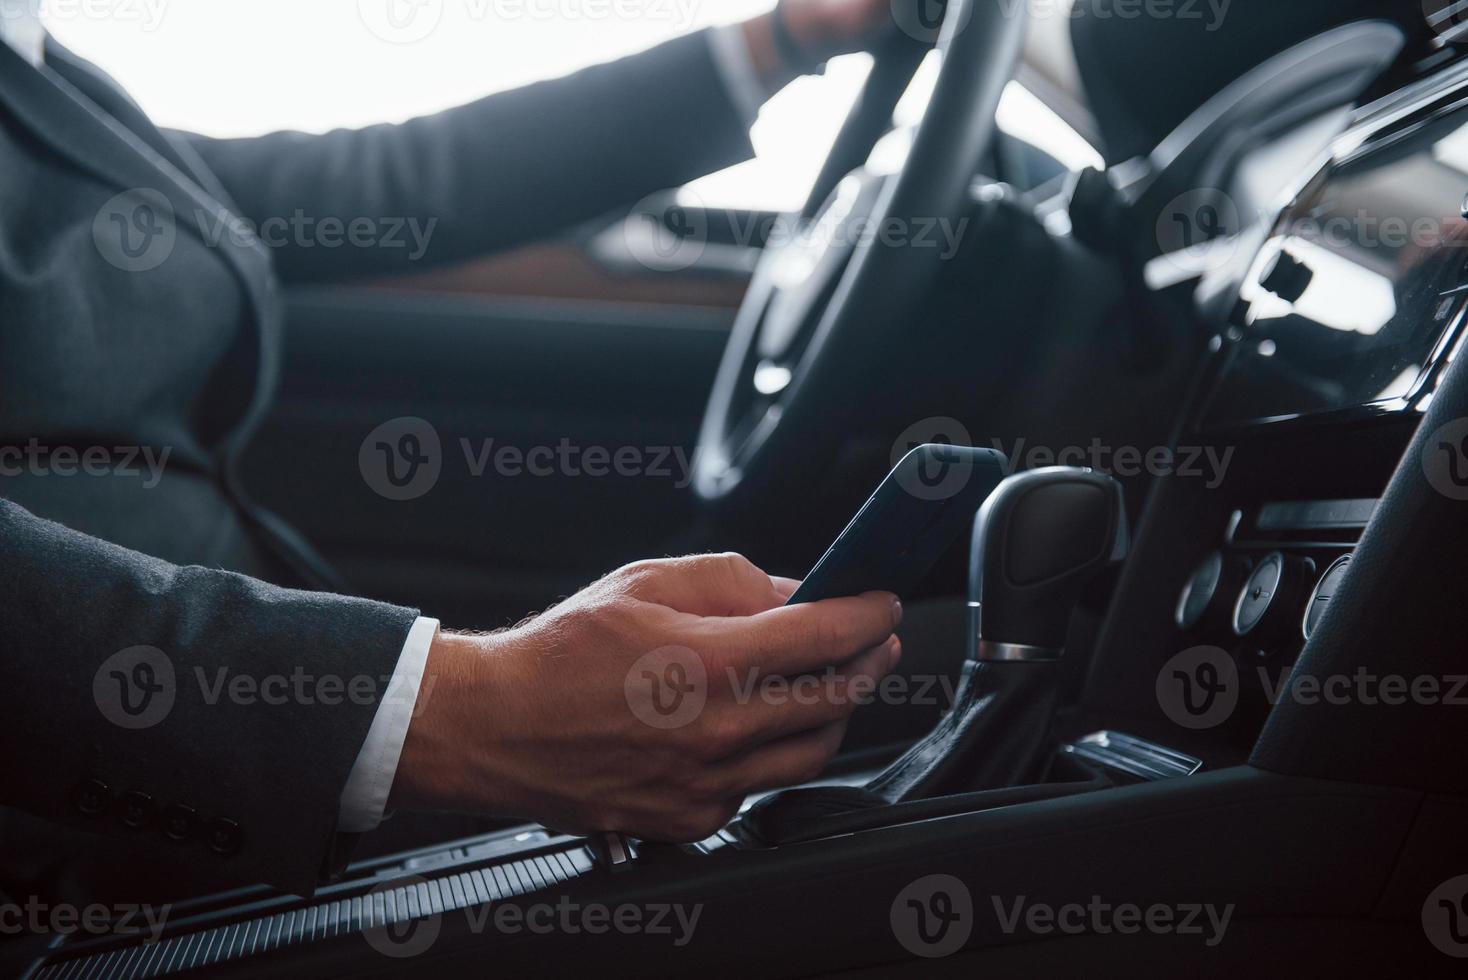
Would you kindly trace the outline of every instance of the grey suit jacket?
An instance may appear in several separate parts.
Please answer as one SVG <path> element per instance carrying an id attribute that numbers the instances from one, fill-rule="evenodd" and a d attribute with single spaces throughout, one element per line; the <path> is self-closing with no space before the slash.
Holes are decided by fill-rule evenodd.
<path id="1" fill-rule="evenodd" d="M 308 892 L 332 849 L 340 794 L 416 612 L 319 589 L 331 573 L 298 536 L 252 504 L 235 475 L 235 461 L 271 402 L 281 330 L 280 284 L 388 274 L 408 268 L 407 250 L 306 247 L 292 235 L 269 247 L 248 232 L 302 213 L 316 221 L 404 218 L 438 222 L 419 269 L 502 248 L 597 215 L 749 155 L 749 142 L 702 37 L 692 35 L 628 59 L 405 123 L 315 136 L 285 133 L 255 139 L 218 140 L 158 131 L 107 77 L 53 43 L 41 72 L 0 44 L 0 554 L 0 801 L 31 816 L 0 822 L 0 870 L 15 891 L 73 855 L 20 852 L 3 831 L 32 818 L 84 830 L 92 859 L 145 852 L 159 868 L 187 868 L 222 881 L 263 882 Z M 275 679 L 304 677 L 310 694 L 275 705 L 260 696 Z M 326 696 L 354 682 L 371 697 Z"/>

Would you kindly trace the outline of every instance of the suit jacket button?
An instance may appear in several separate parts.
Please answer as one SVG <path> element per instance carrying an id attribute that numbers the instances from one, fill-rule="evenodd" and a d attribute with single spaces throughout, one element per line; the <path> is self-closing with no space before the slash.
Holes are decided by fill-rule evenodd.
<path id="1" fill-rule="evenodd" d="M 138 791 L 131 791 L 124 794 L 121 801 L 121 821 L 124 826 L 133 829 L 137 829 L 146 825 L 152 818 L 154 811 L 154 801 L 149 795 Z"/>
<path id="2" fill-rule="evenodd" d="M 188 839 L 192 834 L 196 818 L 196 812 L 193 808 L 180 804 L 172 804 L 164 809 L 162 816 L 162 827 L 164 835 L 173 841 L 182 841 Z"/>
<path id="3" fill-rule="evenodd" d="M 216 818 L 207 825 L 206 840 L 210 849 L 221 856 L 230 856 L 239 850 L 242 834 L 239 826 L 235 821 L 224 818 Z"/>
<path id="4" fill-rule="evenodd" d="M 100 815 L 107 809 L 111 799 L 111 793 L 107 783 L 92 778 L 79 786 L 74 798 L 75 808 L 82 814 L 89 817 Z"/>

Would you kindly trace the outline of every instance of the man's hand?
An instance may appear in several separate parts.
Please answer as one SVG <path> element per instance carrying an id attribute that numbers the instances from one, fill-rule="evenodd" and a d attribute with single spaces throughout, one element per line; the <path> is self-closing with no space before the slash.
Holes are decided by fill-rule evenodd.
<path id="1" fill-rule="evenodd" d="M 894 27 L 893 0 L 783 0 L 783 15 L 795 40 L 806 50 L 822 59 L 863 49 L 872 44 L 886 30 Z"/>
<path id="2" fill-rule="evenodd" d="M 781 0 L 779 9 L 742 23 L 744 35 L 758 74 L 772 91 L 799 75 L 816 69 L 819 64 L 832 57 L 871 47 L 886 31 L 896 30 L 891 0 Z M 792 38 L 807 57 L 805 63 L 795 64 L 783 56 L 774 38 L 774 17 L 782 18 Z"/>
<path id="3" fill-rule="evenodd" d="M 391 804 L 529 818 L 569 832 L 619 831 L 654 840 L 691 841 L 711 835 L 732 816 L 748 793 L 810 780 L 822 771 L 842 742 L 848 716 L 899 660 L 900 603 L 886 592 L 791 607 L 783 605 L 798 583 L 770 577 L 740 556 L 727 554 L 636 563 L 619 570 L 523 626 L 490 636 L 439 634 L 430 653 L 419 709 L 407 734 Z"/>

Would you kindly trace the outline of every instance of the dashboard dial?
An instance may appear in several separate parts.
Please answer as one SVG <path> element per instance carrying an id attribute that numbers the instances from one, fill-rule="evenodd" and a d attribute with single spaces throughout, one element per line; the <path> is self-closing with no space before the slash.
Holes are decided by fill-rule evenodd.
<path id="1" fill-rule="evenodd" d="M 1285 572 L 1285 558 L 1280 552 L 1273 552 L 1267 556 L 1254 568 L 1236 602 L 1233 617 L 1233 631 L 1240 637 L 1246 636 L 1259 627 L 1279 600 Z"/>
<path id="2" fill-rule="evenodd" d="M 1351 560 L 1350 555 L 1339 559 L 1331 565 L 1315 588 L 1307 605 L 1302 627 L 1304 638 L 1308 641 L 1326 610 L 1330 601 L 1345 577 Z"/>
<path id="3" fill-rule="evenodd" d="M 1175 612 L 1175 622 L 1179 629 L 1187 631 L 1198 626 L 1215 602 L 1222 588 L 1224 558 L 1221 552 L 1213 551 L 1198 566 L 1182 590 Z"/>

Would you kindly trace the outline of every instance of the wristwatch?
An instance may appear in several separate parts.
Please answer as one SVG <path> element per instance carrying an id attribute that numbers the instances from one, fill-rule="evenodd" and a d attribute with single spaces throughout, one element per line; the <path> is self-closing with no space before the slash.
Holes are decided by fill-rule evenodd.
<path id="1" fill-rule="evenodd" d="M 786 0 L 780 0 L 772 11 L 771 22 L 772 39 L 777 52 L 788 67 L 799 73 L 819 74 L 825 71 L 826 61 L 811 55 L 791 31 L 786 14 Z"/>

